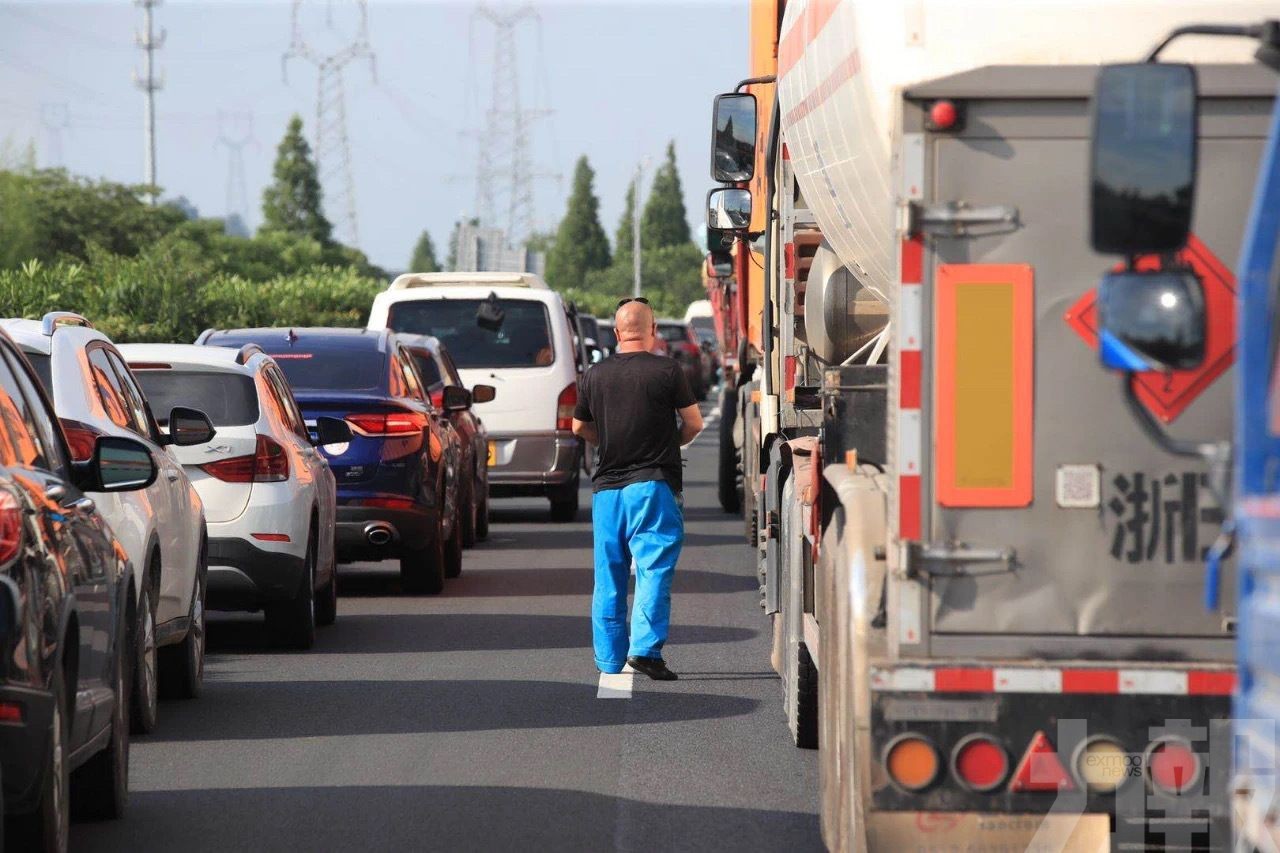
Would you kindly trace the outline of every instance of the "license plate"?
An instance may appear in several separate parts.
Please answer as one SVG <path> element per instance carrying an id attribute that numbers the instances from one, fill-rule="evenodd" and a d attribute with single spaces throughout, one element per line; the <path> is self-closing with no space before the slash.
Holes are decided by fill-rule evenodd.
<path id="1" fill-rule="evenodd" d="M 490 441 L 488 442 L 487 457 L 487 466 L 492 467 L 497 464 L 497 446 L 496 442 Z"/>

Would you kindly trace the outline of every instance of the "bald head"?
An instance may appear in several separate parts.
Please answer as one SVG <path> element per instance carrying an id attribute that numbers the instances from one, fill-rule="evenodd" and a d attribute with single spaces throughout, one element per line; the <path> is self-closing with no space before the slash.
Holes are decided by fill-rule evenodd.
<path id="1" fill-rule="evenodd" d="M 621 306 L 617 311 L 615 317 L 615 331 L 618 341 L 618 351 L 643 351 L 651 349 L 655 326 L 655 320 L 651 307 L 641 302 L 632 301 Z"/>

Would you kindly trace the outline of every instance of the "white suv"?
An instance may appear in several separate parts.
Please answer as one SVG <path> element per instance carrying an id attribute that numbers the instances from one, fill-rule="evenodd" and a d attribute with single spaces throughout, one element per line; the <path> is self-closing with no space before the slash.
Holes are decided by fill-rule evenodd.
<path id="1" fill-rule="evenodd" d="M 264 610 L 270 631 L 282 645 L 306 649 L 314 643 L 316 626 L 334 623 L 337 609 L 337 568 L 334 549 L 335 514 L 335 477 L 315 444 L 335 445 L 351 441 L 348 424 L 336 418 L 318 418 L 314 443 L 280 367 L 255 344 L 236 349 L 213 346 L 150 344 L 132 344 L 119 347 L 151 401 L 160 407 L 192 399 L 208 413 L 218 432 L 213 442 L 174 450 L 204 501 L 209 531 L 209 607 L 218 610 Z"/>
<path id="2" fill-rule="evenodd" d="M 138 578 L 138 656 L 132 706 L 134 730 L 147 733 L 156 727 L 158 687 L 179 698 L 196 697 L 202 685 L 205 645 L 204 591 L 207 545 L 203 505 L 180 465 L 163 448 L 209 440 L 214 430 L 202 412 L 180 406 L 164 413 L 171 427 L 162 433 L 140 388 L 111 340 L 78 315 L 56 311 L 40 320 L 4 320 L 3 326 L 29 359 L 54 404 L 74 461 L 89 459 L 98 435 L 121 436 L 142 441 L 151 451 L 160 473 L 151 485 L 140 491 L 91 494 L 98 508 L 126 550 Z"/>
<path id="3" fill-rule="evenodd" d="M 496 397 L 473 407 L 488 429 L 489 494 L 493 497 L 544 496 L 550 500 L 552 520 L 571 521 L 579 509 L 579 482 L 583 461 L 583 444 L 571 431 L 579 373 L 588 362 L 583 342 L 575 336 L 576 318 L 571 308 L 537 276 L 525 273 L 451 273 L 403 274 L 375 298 L 367 328 L 433 336 L 445 344 L 467 387 L 483 384 L 496 387 Z"/>

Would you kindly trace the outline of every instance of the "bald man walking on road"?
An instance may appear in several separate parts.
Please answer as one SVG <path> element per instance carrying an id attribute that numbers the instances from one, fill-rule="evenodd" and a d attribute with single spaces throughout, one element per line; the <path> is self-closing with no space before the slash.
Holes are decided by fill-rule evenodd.
<path id="1" fill-rule="evenodd" d="M 661 657 L 669 626 L 671 582 L 683 541 L 681 446 L 690 443 L 703 428 L 703 419 L 683 371 L 675 359 L 651 354 L 657 323 L 646 299 L 621 299 L 615 318 L 617 349 L 613 356 L 589 368 L 581 380 L 572 431 L 600 449 L 599 463 L 593 477 L 593 520 L 595 579 L 592 613 L 595 664 L 602 673 L 619 673 L 625 664 L 657 681 L 677 679 Z M 629 637 L 627 622 L 628 580 L 633 559 L 636 567 L 636 590 Z"/>

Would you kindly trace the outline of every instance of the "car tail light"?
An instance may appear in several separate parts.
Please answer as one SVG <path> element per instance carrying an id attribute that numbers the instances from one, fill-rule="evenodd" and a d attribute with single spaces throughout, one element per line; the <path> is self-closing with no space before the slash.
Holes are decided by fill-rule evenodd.
<path id="1" fill-rule="evenodd" d="M 1016 792 L 1049 792 L 1063 790 L 1075 790 L 1075 785 L 1058 756 L 1052 743 L 1043 731 L 1036 731 L 1013 774 L 1010 790 Z"/>
<path id="2" fill-rule="evenodd" d="M 17 497 L 12 493 L 6 490 L 0 490 L 0 565 L 9 563 L 16 557 L 21 549 L 23 537 L 23 514 L 21 505 Z"/>
<path id="3" fill-rule="evenodd" d="M 576 406 L 578 389 L 576 382 L 565 387 L 559 395 L 557 402 L 556 430 L 571 430 L 574 411 Z"/>
<path id="4" fill-rule="evenodd" d="M 91 428 L 78 422 L 64 419 L 60 421 L 67 443 L 69 452 L 73 461 L 78 462 L 88 461 L 93 457 L 97 438 L 99 433 Z"/>
<path id="5" fill-rule="evenodd" d="M 202 471 L 222 481 L 233 483 L 274 482 L 286 481 L 289 476 L 288 457 L 283 447 L 273 439 L 263 435 L 257 435 L 255 454 L 228 458 L 199 466 Z"/>
<path id="6" fill-rule="evenodd" d="M 962 739 L 953 751 L 952 760 L 952 771 L 954 776 L 966 787 L 974 791 L 981 792 L 991 791 L 1005 781 L 1009 771 L 1009 760 L 1005 749 L 990 736 L 983 734 L 973 734 Z"/>
<path id="7" fill-rule="evenodd" d="M 1100 736 L 1088 739 L 1079 750 L 1075 762 L 1076 774 L 1091 792 L 1106 793 L 1114 792 L 1127 778 L 1129 763 L 1129 757 L 1121 745 L 1108 737 Z"/>
<path id="8" fill-rule="evenodd" d="M 899 787 L 911 792 L 921 791 L 933 783 L 937 778 L 940 768 L 940 760 L 936 749 L 932 743 L 921 735 L 908 733 L 901 735 L 890 742 L 884 752 L 884 765 L 892 781 Z"/>
<path id="9" fill-rule="evenodd" d="M 347 415 L 345 419 L 352 429 L 359 434 L 371 437 L 404 436 L 421 433 L 428 425 L 429 421 L 426 415 L 410 411 L 397 411 L 386 413 L 360 413 Z"/>
<path id="10" fill-rule="evenodd" d="M 1186 794 L 1199 783 L 1201 772 L 1201 763 L 1199 757 L 1186 742 L 1177 739 L 1170 738 L 1156 742 L 1148 749 L 1147 762 L 1148 774 L 1153 786 L 1162 793 L 1173 795 Z"/>
<path id="11" fill-rule="evenodd" d="M 24 716 L 22 704 L 15 702 L 8 701 L 4 702 L 0 702 L 0 723 L 22 723 Z"/>

